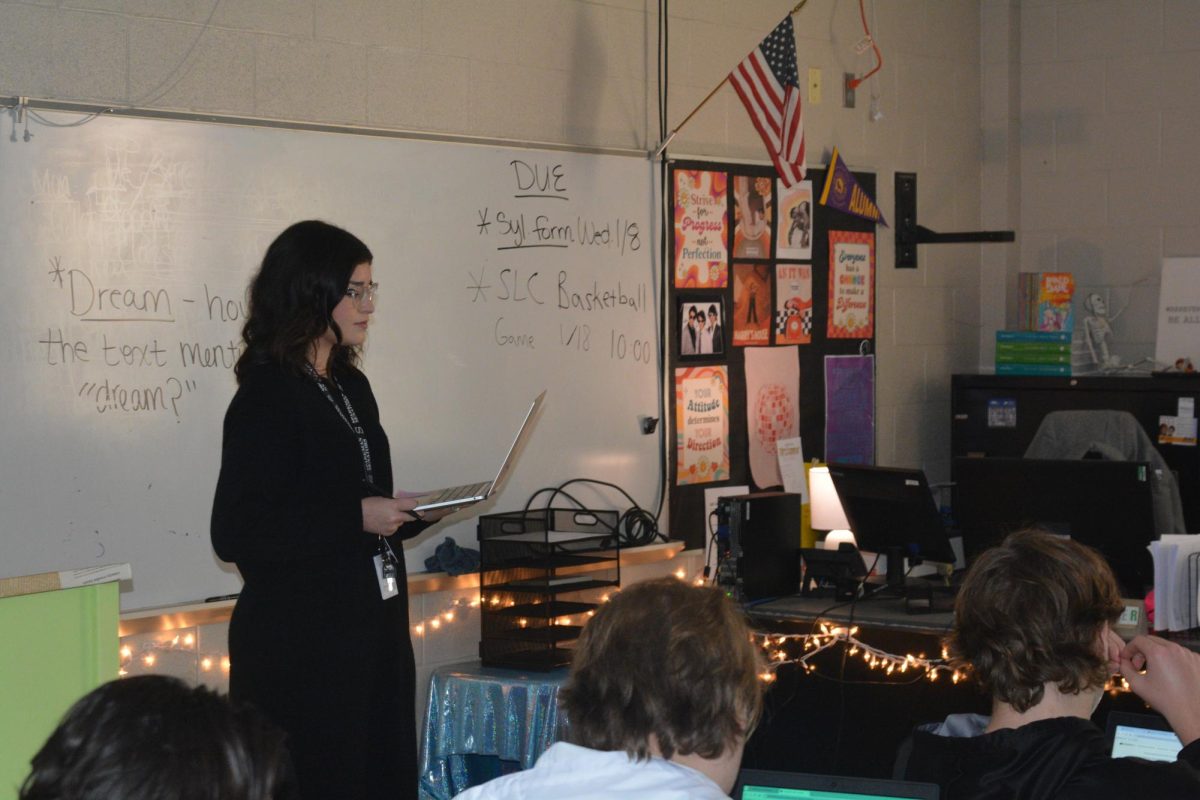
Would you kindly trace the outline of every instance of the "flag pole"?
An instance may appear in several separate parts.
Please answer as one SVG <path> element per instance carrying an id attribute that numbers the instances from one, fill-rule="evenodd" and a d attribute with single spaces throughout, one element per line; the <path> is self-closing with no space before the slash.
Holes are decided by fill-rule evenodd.
<path id="1" fill-rule="evenodd" d="M 686 125 L 729 80 L 729 76 L 727 75 L 669 134 L 652 156 L 652 160 L 657 160 L 682 128 Z M 800 0 L 786 16 L 793 16 L 806 4 L 807 0 Z"/>

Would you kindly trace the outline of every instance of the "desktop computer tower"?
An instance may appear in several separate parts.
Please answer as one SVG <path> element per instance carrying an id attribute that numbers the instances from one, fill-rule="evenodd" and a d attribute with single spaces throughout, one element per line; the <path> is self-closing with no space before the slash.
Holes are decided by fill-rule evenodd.
<path id="1" fill-rule="evenodd" d="M 800 582 L 799 551 L 801 528 L 801 498 L 799 494 L 782 492 L 763 492 L 719 498 L 717 510 L 719 559 L 716 583 L 740 602 L 797 594 Z M 728 529 L 723 537 L 721 527 Z"/>

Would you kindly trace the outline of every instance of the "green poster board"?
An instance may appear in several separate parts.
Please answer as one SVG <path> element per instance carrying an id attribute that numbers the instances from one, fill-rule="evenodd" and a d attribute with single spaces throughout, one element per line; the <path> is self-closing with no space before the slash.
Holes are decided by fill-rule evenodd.
<path id="1" fill-rule="evenodd" d="M 118 644 L 118 582 L 0 599 L 0 710 L 0 800 L 16 797 L 20 783 L 28 773 L 30 760 L 72 703 L 90 690 L 116 676 L 119 665 Z"/>

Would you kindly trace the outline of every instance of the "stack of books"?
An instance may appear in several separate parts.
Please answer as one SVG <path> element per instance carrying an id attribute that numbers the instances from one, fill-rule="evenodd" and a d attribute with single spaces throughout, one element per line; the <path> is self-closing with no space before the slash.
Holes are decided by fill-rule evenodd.
<path id="1" fill-rule="evenodd" d="M 1071 376 L 1072 334 L 1071 330 L 1057 331 L 996 330 L 995 369 L 997 375 L 1046 375 Z"/>
<path id="2" fill-rule="evenodd" d="M 1072 298 L 1074 290 L 1073 274 L 1068 272 L 1021 272 L 1018 281 L 1018 308 L 1020 329 L 1032 331 L 1069 331 L 1073 330 Z"/>

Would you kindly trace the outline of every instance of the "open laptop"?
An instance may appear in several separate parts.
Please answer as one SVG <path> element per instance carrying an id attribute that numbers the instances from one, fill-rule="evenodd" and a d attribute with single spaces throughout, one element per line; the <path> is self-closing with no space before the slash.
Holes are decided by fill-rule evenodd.
<path id="1" fill-rule="evenodd" d="M 469 505 L 486 499 L 498 489 L 505 479 L 511 469 L 516 453 L 527 438 L 532 427 L 531 423 L 543 402 L 546 393 L 544 389 L 533 401 L 496 475 L 493 480 L 430 491 L 419 498 L 419 504 L 413 510 L 419 513 L 440 508 Z"/>
<path id="2" fill-rule="evenodd" d="M 1157 715 L 1116 711 L 1110 711 L 1107 720 L 1107 732 L 1113 758 L 1132 757 L 1160 761 L 1176 761 L 1183 744 L 1163 717 Z"/>
<path id="3" fill-rule="evenodd" d="M 742 769 L 732 794 L 733 800 L 939 800 L 939 787 L 934 784 L 889 780 L 750 769 Z"/>

